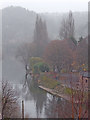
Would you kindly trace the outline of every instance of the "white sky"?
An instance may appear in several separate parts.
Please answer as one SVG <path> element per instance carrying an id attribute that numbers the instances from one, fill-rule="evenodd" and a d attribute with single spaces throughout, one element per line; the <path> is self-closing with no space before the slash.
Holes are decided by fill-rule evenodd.
<path id="1" fill-rule="evenodd" d="M 0 7 L 1 9 L 5 7 L 13 5 L 16 6 L 21 6 L 30 10 L 32 10 L 36 12 L 68 12 L 69 10 L 76 11 L 88 11 L 88 1 L 90 0 L 0 0 Z"/>

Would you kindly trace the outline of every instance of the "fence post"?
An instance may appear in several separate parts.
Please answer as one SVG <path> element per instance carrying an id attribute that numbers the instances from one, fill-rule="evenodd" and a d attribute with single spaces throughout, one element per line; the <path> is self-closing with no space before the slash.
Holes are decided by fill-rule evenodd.
<path id="1" fill-rule="evenodd" d="M 24 118 L 24 101 L 22 99 L 22 118 Z"/>

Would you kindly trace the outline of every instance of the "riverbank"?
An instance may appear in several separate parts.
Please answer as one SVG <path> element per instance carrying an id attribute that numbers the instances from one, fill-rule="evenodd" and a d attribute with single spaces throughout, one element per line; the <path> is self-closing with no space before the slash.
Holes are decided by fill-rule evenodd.
<path id="1" fill-rule="evenodd" d="M 56 93 L 56 91 L 42 86 L 39 86 L 39 88 L 44 90 L 51 94 L 56 96 L 59 97 L 60 97 L 66 100 L 70 101 L 70 97 L 66 96 L 65 95 Z"/>
<path id="2" fill-rule="evenodd" d="M 41 75 L 38 81 L 38 85 L 40 89 L 42 89 L 47 92 L 58 97 L 61 97 L 66 100 L 70 101 L 71 97 L 71 89 L 69 88 L 67 88 L 60 83 L 60 82 L 56 80 L 51 78 L 52 77 L 47 76 L 44 74 L 42 75 Z"/>
<path id="3" fill-rule="evenodd" d="M 80 101 L 78 97 L 80 97 L 80 100 L 81 98 L 82 93 L 84 97 L 83 100 L 87 99 L 87 96 L 85 91 L 78 90 L 73 88 L 71 88 L 63 84 L 62 83 L 61 81 L 54 79 L 53 79 L 49 76 L 46 74 L 41 74 L 39 78 L 38 83 L 39 88 L 44 90 L 45 91 L 46 91 L 51 94 L 55 96 L 60 97 L 70 102 L 72 102 L 72 98 L 73 98 L 73 102 L 76 103 L 80 103 L 81 100 Z"/>

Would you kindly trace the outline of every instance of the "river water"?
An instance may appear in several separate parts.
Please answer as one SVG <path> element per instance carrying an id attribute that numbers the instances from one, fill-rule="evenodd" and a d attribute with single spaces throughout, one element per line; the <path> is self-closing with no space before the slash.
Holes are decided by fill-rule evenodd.
<path id="1" fill-rule="evenodd" d="M 68 106 L 67 102 L 64 99 L 56 97 L 44 91 L 39 88 L 38 87 L 36 81 L 31 79 L 31 78 L 29 75 L 27 79 L 25 79 L 25 72 L 24 65 L 19 61 L 14 58 L 16 57 L 9 58 L 8 56 L 5 60 L 5 58 L 3 59 L 2 68 L 2 74 L 3 80 L 7 80 L 13 87 L 13 89 L 17 90 L 19 94 L 19 104 L 21 108 L 22 99 L 24 102 L 24 113 L 26 118 L 61 118 L 65 117 L 63 113 L 67 111 L 68 112 L 67 108 Z"/>

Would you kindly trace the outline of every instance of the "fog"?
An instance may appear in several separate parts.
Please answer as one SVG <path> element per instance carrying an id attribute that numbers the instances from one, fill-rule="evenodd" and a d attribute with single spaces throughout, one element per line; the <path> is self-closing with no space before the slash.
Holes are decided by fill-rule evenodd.
<path id="1" fill-rule="evenodd" d="M 26 0 L 26 2 L 16 1 L 12 0 L 12 2 L 11 2 L 7 0 L 3 0 L 5 1 L 1 1 L 1 5 L 0 5 L 2 9 L 0 12 L 2 11 L 2 45 L 0 42 L 0 46 L 2 46 L 2 49 L 0 49 L 0 59 L 2 59 L 2 63 L 0 61 L 0 67 L 1 65 L 2 64 L 2 71 L 0 68 L 0 80 L 1 78 L 1 72 L 2 74 L 2 79 L 8 81 L 9 81 L 15 90 L 17 90 L 20 95 L 19 97 L 21 98 L 20 103 L 21 106 L 21 100 L 24 100 L 25 102 L 25 114 L 29 117 L 52 117 L 52 106 L 54 107 L 53 108 L 59 104 L 60 101 L 60 103 L 64 109 L 66 108 L 65 104 L 67 102 L 60 98 L 56 97 L 56 98 L 46 92 L 43 91 L 39 88 L 37 83 L 38 79 L 34 79 L 30 76 L 26 78 L 27 72 L 27 64 L 30 68 L 30 58 L 37 57 L 41 59 L 44 59 L 44 54 L 49 52 L 51 51 L 46 52 L 47 48 L 50 43 L 53 45 L 55 45 L 51 43 L 53 41 L 57 43 L 58 48 L 59 52 L 56 51 L 58 56 L 56 56 L 57 60 L 55 60 L 53 56 L 57 54 L 52 54 L 53 49 L 52 48 L 51 55 L 52 59 L 55 63 L 57 65 L 57 63 L 61 65 L 55 66 L 54 66 L 54 63 L 52 63 L 54 67 L 60 66 L 60 70 L 64 67 L 68 68 L 67 66 L 72 63 L 71 52 L 73 47 L 74 49 L 77 45 L 77 41 L 81 40 L 79 39 L 81 38 L 85 38 L 82 40 L 86 40 L 88 33 L 88 21 L 87 2 L 86 0 L 82 2 L 75 1 L 73 2 L 69 1 L 68 4 L 65 0 L 59 4 L 59 0 L 54 1 L 52 2 L 51 0 L 48 2 L 47 0 L 43 2 L 39 0 L 39 2 Z M 72 38 L 68 38 L 70 45 L 69 47 L 66 41 L 67 40 L 67 36 L 65 36 L 65 42 L 62 42 L 61 41 L 60 31 L 62 27 L 63 20 L 65 20 L 65 27 L 69 28 L 67 17 L 71 14 L 71 22 L 72 26 L 70 30 L 73 30 L 70 32 L 74 35 L 72 36 L 68 36 Z M 69 56 L 71 61 L 67 62 L 65 67 L 63 63 L 63 58 L 65 52 L 65 58 L 64 56 L 65 61 Z M 54 110 L 53 115 L 57 118 L 58 116 Z M 83 50 L 86 55 L 86 45 Z M 28 70 L 31 70 L 28 72 L 31 72 L 33 68 Z M 70 35 L 68 31 L 68 28 L 67 30 L 68 35 Z M 48 70 L 43 72 L 44 73 L 48 72 Z M 47 108 L 49 112 L 50 111 L 48 116 Z M 68 11 L 72 9 L 72 12 Z M 63 46 L 64 48 L 66 50 L 63 50 Z M 60 59 L 61 63 L 57 61 L 59 61 Z M 70 52 L 69 49 L 68 49 L 70 46 Z M 48 54 L 47 53 L 47 58 L 48 58 Z M 83 57 L 86 58 L 86 57 L 82 55 Z M 24 83 L 26 83 L 25 85 L 24 87 Z M 80 45 L 83 45 L 83 41 L 82 44 Z M 67 45 L 67 47 L 64 46 Z M 59 42 L 59 47 L 58 45 Z M 64 37 L 63 40 L 64 41 Z"/>
<path id="2" fill-rule="evenodd" d="M 20 7 L 16 7 L 12 6 L 13 7 L 8 7 L 3 9 L 2 12 L 2 20 L 3 18 L 2 25 L 2 45 L 3 55 L 3 59 L 5 62 L 3 61 L 3 72 L 6 71 L 5 74 L 6 75 L 7 73 L 7 76 L 10 76 L 10 72 L 12 77 L 17 71 L 16 65 L 13 71 L 11 67 L 13 67 L 14 63 L 15 62 L 16 62 L 17 49 L 23 44 L 26 43 L 31 43 L 33 41 L 34 35 L 35 24 L 37 15 L 37 13 L 33 11 L 30 11 L 24 8 Z M 46 22 L 48 35 L 50 41 L 53 40 L 59 39 L 59 32 L 61 24 L 61 21 L 68 16 L 68 13 L 39 13 L 38 15 Z M 75 22 L 75 36 L 77 40 L 78 40 L 80 36 L 86 37 L 87 35 L 88 19 L 88 13 L 86 12 L 73 12 L 73 14 Z M 11 71 L 8 71 L 9 69 Z M 10 65 L 11 64 L 13 65 Z M 9 72 L 9 75 L 8 74 Z"/>
<path id="3" fill-rule="evenodd" d="M 1 0 L 0 3 L 1 3 L 0 8 L 4 8 L 12 5 L 16 6 L 20 6 L 30 10 L 33 11 L 40 13 L 43 12 L 68 12 L 70 10 L 74 11 L 72 12 L 79 11 L 88 11 L 88 0 L 81 0 L 77 1 L 79 0 L 75 0 L 71 1 L 73 0 L 67 0 L 69 1 L 65 0 L 61 1 L 63 0 L 42 0 L 44 1 L 40 0 L 36 1 L 37 0 L 24 0 L 26 1 L 22 0 L 17 1 L 19 0 L 11 0 L 13 1 L 7 0 Z"/>

